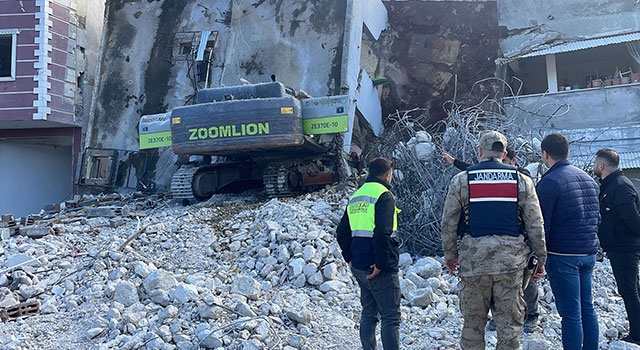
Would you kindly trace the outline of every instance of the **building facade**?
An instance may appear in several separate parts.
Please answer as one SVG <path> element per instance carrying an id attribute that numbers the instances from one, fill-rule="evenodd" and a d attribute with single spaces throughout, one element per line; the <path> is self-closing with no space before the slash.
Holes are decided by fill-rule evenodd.
<path id="1" fill-rule="evenodd" d="M 0 173 L 0 212 L 20 216 L 37 213 L 47 204 L 58 203 L 73 196 L 76 173 L 81 148 L 83 121 L 87 119 L 83 107 L 92 94 L 91 82 L 99 49 L 102 18 L 104 5 L 101 1 L 51 0 L 0 0 L 0 162 L 5 170 Z"/>

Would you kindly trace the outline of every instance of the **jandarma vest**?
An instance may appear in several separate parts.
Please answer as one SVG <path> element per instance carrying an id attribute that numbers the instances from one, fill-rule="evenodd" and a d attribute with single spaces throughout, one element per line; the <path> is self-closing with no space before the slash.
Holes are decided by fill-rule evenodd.
<path id="1" fill-rule="evenodd" d="M 469 192 L 468 215 L 465 221 L 465 231 L 473 237 L 477 237 L 494 234 L 501 235 L 518 236 L 521 232 L 518 205 L 518 175 L 515 167 L 495 161 L 484 161 L 467 169 Z"/>
<path id="2" fill-rule="evenodd" d="M 347 208 L 347 212 L 352 233 L 352 237 L 359 237 L 372 238 L 375 225 L 375 204 L 381 195 L 386 192 L 391 192 L 383 185 L 376 182 L 367 182 L 354 193 L 350 199 Z M 399 210 L 396 208 L 394 213 L 393 224 L 393 231 L 397 231 L 397 214 Z"/>

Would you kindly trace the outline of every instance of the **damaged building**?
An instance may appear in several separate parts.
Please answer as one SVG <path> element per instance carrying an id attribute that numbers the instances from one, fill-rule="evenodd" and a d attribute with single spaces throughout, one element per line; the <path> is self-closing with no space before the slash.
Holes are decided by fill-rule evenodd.
<path id="1" fill-rule="evenodd" d="M 349 126 L 343 147 L 347 153 L 361 147 L 362 137 L 351 135 L 355 125 L 366 134 L 378 135 L 394 111 L 416 109 L 433 123 L 447 116 L 441 106 L 456 96 L 458 101 L 479 101 L 488 96 L 501 98 L 507 114 L 517 115 L 539 135 L 557 131 L 573 135 L 572 153 L 586 159 L 601 145 L 621 150 L 625 167 L 632 166 L 637 115 L 640 65 L 637 60 L 640 21 L 637 1 L 610 0 L 587 6 L 576 0 L 545 4 L 545 10 L 517 1 L 402 1 L 350 0 L 332 1 L 214 0 L 134 1 L 108 0 L 90 7 L 86 1 L 26 0 L 24 12 L 15 1 L 0 1 L 5 17 L 30 15 L 37 22 L 37 12 L 52 13 L 42 8 L 53 7 L 54 19 L 49 27 L 53 51 L 67 53 L 64 65 L 52 56 L 52 66 L 66 66 L 62 76 L 53 68 L 51 85 L 20 92 L 14 81 L 38 78 L 35 60 L 26 71 L 26 58 L 15 61 L 16 72 L 0 78 L 0 93 L 6 96 L 20 93 L 33 99 L 18 118 L 9 99 L 0 100 L 0 153 L 4 164 L 17 164 L 21 173 L 58 174 L 48 177 L 47 189 L 64 188 L 64 193 L 38 189 L 52 196 L 27 195 L 35 201 L 27 208 L 17 210 L 11 199 L 2 199 L 0 209 L 19 215 L 38 210 L 47 203 L 63 201 L 82 191 L 132 190 L 167 191 L 181 160 L 168 146 L 141 149 L 139 123 L 141 116 L 165 115 L 174 108 L 195 103 L 196 93 L 208 88 L 277 81 L 292 89 L 314 97 L 348 95 Z M 34 148 L 34 143 L 18 142 L 35 136 L 49 138 L 47 146 L 65 154 L 61 172 L 25 153 L 15 153 L 12 148 Z M 27 48 L 36 47 L 47 34 L 30 35 L 18 22 L 1 21 L 0 36 L 4 42 L 17 43 L 18 52 L 43 52 Z M 65 111 L 53 108 L 43 123 L 37 102 L 65 101 Z M 6 174 L 11 189 L 32 188 L 33 179 Z M 64 44 L 56 23 L 66 21 L 75 32 Z M 501 79 L 509 85 L 493 81 L 476 84 L 489 77 Z M 51 100 L 39 97 L 42 90 L 51 93 Z M 82 14 L 88 8 L 105 16 Z M 80 43 L 87 34 L 93 39 Z M 63 138 L 63 146 L 52 141 Z M 589 131 L 606 129 L 606 134 Z"/>
<path id="2" fill-rule="evenodd" d="M 347 153 L 363 150 L 367 135 L 378 135 L 387 115 L 401 109 L 420 108 L 435 121 L 444 117 L 441 105 L 458 89 L 469 90 L 475 81 L 494 74 L 496 59 L 499 53 L 499 34 L 496 2 L 429 2 L 339 1 L 299 2 L 251 1 L 185 1 L 181 2 L 107 2 L 103 63 L 91 127 L 87 132 L 87 148 L 91 154 L 86 168 L 94 167 L 92 160 L 107 159 L 115 152 L 127 169 L 111 168 L 124 174 L 122 183 L 107 183 L 114 175 L 98 178 L 85 176 L 101 172 L 82 169 L 80 184 L 153 189 L 167 192 L 172 177 L 178 168 L 177 157 L 169 147 L 152 148 L 135 154 L 139 147 L 138 131 L 135 124 L 142 115 L 157 118 L 179 106 L 193 104 L 197 92 L 210 87 L 238 85 L 242 82 L 263 83 L 275 80 L 296 91 L 300 90 L 313 97 L 348 95 L 350 103 L 348 110 L 349 124 L 343 147 Z M 157 27 L 155 42 L 151 40 L 148 31 Z M 118 135 L 112 133 L 113 125 L 120 125 Z M 106 67 L 119 67 L 116 71 Z"/>
<path id="3" fill-rule="evenodd" d="M 570 160 L 576 165 L 588 170 L 597 151 L 603 148 L 612 148 L 620 153 L 622 170 L 640 187 L 640 155 L 639 151 L 640 102 L 640 4 L 636 1 L 601 1 L 587 6 L 582 1 L 566 1 L 548 4 L 542 12 L 534 4 L 515 1 L 499 1 L 500 25 L 508 29 L 508 36 L 500 43 L 504 55 L 496 62 L 504 68 L 504 78 L 512 85 L 514 93 L 505 94 L 504 101 L 505 111 L 521 121 L 539 137 L 554 132 L 564 133 L 571 142 Z"/>

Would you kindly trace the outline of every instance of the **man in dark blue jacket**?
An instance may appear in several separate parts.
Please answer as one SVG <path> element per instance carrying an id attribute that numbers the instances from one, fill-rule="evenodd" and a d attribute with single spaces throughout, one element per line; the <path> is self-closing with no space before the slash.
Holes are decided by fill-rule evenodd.
<path id="1" fill-rule="evenodd" d="M 639 281 L 638 277 L 640 260 L 640 216 L 638 212 L 639 202 L 638 194 L 633 184 L 622 172 L 619 168 L 620 157 L 616 151 L 609 149 L 602 149 L 597 152 L 594 164 L 594 173 L 601 178 L 600 193 L 600 210 L 602 221 L 598 232 L 600 244 L 610 261 L 619 292 L 624 301 L 629 323 L 630 333 L 622 340 L 640 345 L 640 310 Z"/>
<path id="2" fill-rule="evenodd" d="M 398 272 L 399 248 L 394 236 L 397 229 L 397 210 L 395 206 L 395 199 L 389 189 L 392 177 L 392 162 L 384 158 L 375 158 L 369 165 L 369 176 L 366 181 L 351 197 L 341 221 L 337 228 L 337 240 L 343 255 L 360 287 L 362 310 L 360 324 L 360 338 L 364 350 L 373 350 L 377 349 L 375 336 L 377 323 L 381 320 L 381 340 L 385 350 L 399 349 L 399 328 L 401 320 L 400 305 L 401 297 Z"/>
<path id="3" fill-rule="evenodd" d="M 548 134 L 541 143 L 543 161 L 549 169 L 542 177 L 537 186 L 537 190 L 544 221 L 548 254 L 546 269 L 558 312 L 562 319 L 562 340 L 564 349 L 598 349 L 598 338 L 599 334 L 597 316 L 593 306 L 592 289 L 592 276 L 598 248 L 597 232 L 600 219 L 598 197 L 599 188 L 595 180 L 579 168 L 571 165 L 567 159 L 569 154 L 569 144 L 567 138 L 560 134 Z"/>

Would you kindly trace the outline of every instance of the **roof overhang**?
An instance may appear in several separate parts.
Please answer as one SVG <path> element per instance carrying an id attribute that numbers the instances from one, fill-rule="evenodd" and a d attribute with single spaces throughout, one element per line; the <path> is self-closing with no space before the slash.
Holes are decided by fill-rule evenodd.
<path id="1" fill-rule="evenodd" d="M 553 130 L 566 136 L 570 143 L 570 161 L 575 165 L 582 168 L 588 167 L 593 161 L 598 150 L 605 148 L 609 148 L 618 152 L 620 157 L 620 169 L 627 169 L 640 168 L 640 151 L 636 151 L 640 148 L 640 125 L 629 125 L 620 127 L 580 129 L 562 130 Z"/>
<path id="2" fill-rule="evenodd" d="M 619 168 L 623 170 L 630 169 L 636 169 L 640 168 L 640 152 L 618 152 L 619 158 L 620 156 Z M 590 169 L 595 159 L 595 152 L 593 155 L 580 157 L 574 157 L 570 158 L 572 164 L 583 169 Z"/>
<path id="3" fill-rule="evenodd" d="M 640 31 L 631 33 L 595 38 L 573 41 L 547 47 L 515 56 L 498 59 L 502 63 L 508 63 L 519 59 L 556 54 L 587 49 L 597 47 L 637 41 L 640 41 Z"/>
<path id="4" fill-rule="evenodd" d="M 640 168 L 640 152 L 621 152 L 623 153 L 619 153 L 620 159 L 620 168 L 623 169 L 631 169 Z"/>

